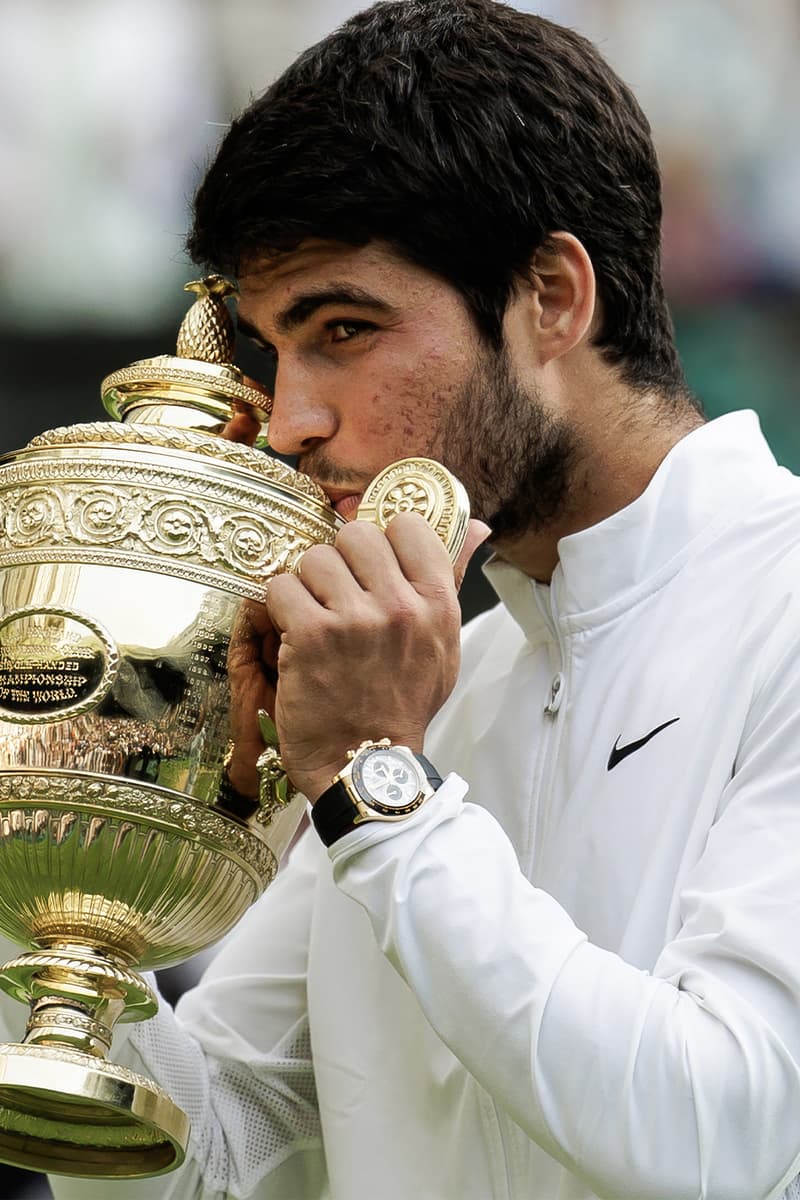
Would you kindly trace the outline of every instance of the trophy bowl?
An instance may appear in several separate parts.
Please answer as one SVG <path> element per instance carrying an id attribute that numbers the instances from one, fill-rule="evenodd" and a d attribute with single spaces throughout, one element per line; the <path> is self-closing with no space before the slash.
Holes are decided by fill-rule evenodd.
<path id="1" fill-rule="evenodd" d="M 26 949 L 0 968 L 0 986 L 31 1009 L 24 1041 L 0 1045 L 0 1160 L 54 1173 L 123 1178 L 165 1173 L 182 1162 L 189 1136 L 188 1118 L 155 1082 L 107 1060 L 114 1023 L 146 1019 L 158 1009 L 154 993 L 139 971 L 177 964 L 223 937 L 271 881 L 305 811 L 305 800 L 289 788 L 266 720 L 258 795 L 243 796 L 227 780 L 234 703 L 228 669 L 231 647 L 249 635 L 248 608 L 261 603 L 270 577 L 294 568 L 309 545 L 333 541 L 342 522 L 314 482 L 252 446 L 225 440 L 229 423 L 238 417 L 256 438 L 265 427 L 270 399 L 232 364 L 232 326 L 225 302 L 231 285 L 215 277 L 189 286 L 199 294 L 180 331 L 177 356 L 148 359 L 113 374 L 103 384 L 104 403 L 115 420 L 50 430 L 0 463 L 0 931 Z M 465 538 L 468 509 L 461 487 L 435 462 L 408 460 L 383 471 L 365 496 L 359 516 L 385 525 L 395 512 L 413 507 L 431 521 L 455 558 Z"/>

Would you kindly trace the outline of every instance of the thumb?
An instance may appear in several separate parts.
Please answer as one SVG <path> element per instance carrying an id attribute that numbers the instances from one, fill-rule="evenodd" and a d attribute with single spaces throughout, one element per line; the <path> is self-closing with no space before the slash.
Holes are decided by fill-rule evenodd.
<path id="1" fill-rule="evenodd" d="M 470 519 L 464 545 L 454 565 L 454 574 L 457 591 L 461 586 L 469 563 L 477 548 L 487 540 L 491 533 L 489 526 L 476 519 Z"/>

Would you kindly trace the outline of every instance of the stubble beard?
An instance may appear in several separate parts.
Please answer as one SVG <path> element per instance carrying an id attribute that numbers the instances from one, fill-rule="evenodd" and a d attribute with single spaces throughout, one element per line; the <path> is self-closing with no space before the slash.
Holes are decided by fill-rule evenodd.
<path id="1" fill-rule="evenodd" d="M 575 467 L 579 459 L 580 440 L 572 425 L 549 412 L 538 391 L 523 387 L 513 374 L 506 350 L 483 348 L 470 378 L 441 414 L 429 446 L 408 451 L 437 459 L 460 479 L 469 496 L 472 516 L 484 521 L 491 530 L 490 544 L 513 543 L 525 534 L 545 531 L 569 511 Z M 358 478 L 350 468 L 334 463 L 323 446 L 302 455 L 297 468 L 332 486 L 365 488 L 371 480 Z"/>
<path id="2" fill-rule="evenodd" d="M 483 350 L 471 377 L 439 428 L 437 452 L 442 462 L 461 480 L 471 500 L 472 514 L 491 527 L 491 543 L 514 542 L 527 533 L 541 533 L 568 513 L 576 464 L 579 459 L 579 438 L 573 426 L 548 411 L 539 392 L 523 386 L 514 378 L 506 351 Z"/>

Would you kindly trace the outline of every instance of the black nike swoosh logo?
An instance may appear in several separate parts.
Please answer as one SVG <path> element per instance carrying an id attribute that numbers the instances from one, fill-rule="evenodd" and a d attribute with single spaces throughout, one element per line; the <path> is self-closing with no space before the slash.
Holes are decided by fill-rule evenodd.
<path id="1" fill-rule="evenodd" d="M 607 770 L 610 771 L 624 759 L 644 746 L 661 731 L 680 720 L 680 718 L 676 717 L 661 724 L 645 736 L 626 745 L 620 747 L 618 737 L 608 759 Z"/>

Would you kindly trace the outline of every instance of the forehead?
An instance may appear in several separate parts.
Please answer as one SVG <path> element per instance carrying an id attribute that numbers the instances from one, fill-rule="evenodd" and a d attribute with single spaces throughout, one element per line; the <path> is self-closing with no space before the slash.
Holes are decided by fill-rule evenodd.
<path id="1" fill-rule="evenodd" d="M 239 307 L 242 317 L 270 321 L 273 315 L 283 310 L 299 295 L 309 289 L 341 288 L 347 285 L 367 292 L 386 305 L 396 308 L 429 306 L 433 302 L 447 301 L 460 305 L 460 297 L 452 286 L 426 269 L 411 262 L 386 243 L 375 241 L 356 247 L 333 241 L 310 239 L 291 251 L 278 254 L 254 256 L 244 263 L 238 279 L 240 298 Z"/>

